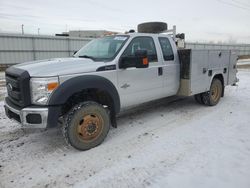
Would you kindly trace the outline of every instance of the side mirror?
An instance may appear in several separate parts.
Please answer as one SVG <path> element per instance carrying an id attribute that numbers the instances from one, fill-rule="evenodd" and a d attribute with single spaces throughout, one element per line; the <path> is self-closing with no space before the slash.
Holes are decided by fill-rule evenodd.
<path id="1" fill-rule="evenodd" d="M 124 56 L 120 58 L 119 63 L 119 68 L 124 69 L 131 67 L 142 68 L 147 68 L 149 65 L 148 57 L 147 52 L 147 50 L 138 50 L 136 51 L 134 56 Z"/>

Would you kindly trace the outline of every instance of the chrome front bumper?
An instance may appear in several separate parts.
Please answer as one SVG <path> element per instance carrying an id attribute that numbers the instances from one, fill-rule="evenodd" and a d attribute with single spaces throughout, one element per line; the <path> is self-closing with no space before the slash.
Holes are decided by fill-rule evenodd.
<path id="1" fill-rule="evenodd" d="M 11 119 L 13 119 L 22 124 L 23 127 L 28 128 L 46 128 L 47 126 L 48 112 L 48 108 L 24 108 L 20 110 L 18 110 L 12 107 L 5 101 L 4 100 L 4 105 L 6 113 L 7 116 Z"/>

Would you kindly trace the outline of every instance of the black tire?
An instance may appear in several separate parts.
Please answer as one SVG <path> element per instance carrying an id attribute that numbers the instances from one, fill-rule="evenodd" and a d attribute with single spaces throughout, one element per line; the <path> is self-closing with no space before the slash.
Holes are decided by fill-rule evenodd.
<path id="1" fill-rule="evenodd" d="M 108 111 L 101 105 L 95 102 L 91 101 L 87 101 L 76 105 L 69 111 L 65 117 L 63 128 L 63 135 L 67 143 L 71 146 L 79 150 L 87 150 L 97 146 L 103 142 L 107 135 L 109 131 L 110 127 L 110 119 Z"/>
<path id="2" fill-rule="evenodd" d="M 211 84 L 210 89 L 209 91 L 202 94 L 201 97 L 201 98 L 205 105 L 212 106 L 213 106 L 217 105 L 222 95 L 223 90 L 223 86 L 221 81 L 219 79 L 215 78 L 214 78 Z"/>
<path id="3" fill-rule="evenodd" d="M 204 103 L 202 99 L 202 94 L 197 94 L 195 95 L 194 96 L 194 97 L 197 103 L 201 104 L 205 104 Z"/>
<path id="4" fill-rule="evenodd" d="M 147 23 L 142 23 L 137 26 L 137 29 L 139 33 L 160 33 L 168 29 L 167 24 L 168 23 L 160 22 L 145 22 Z"/>

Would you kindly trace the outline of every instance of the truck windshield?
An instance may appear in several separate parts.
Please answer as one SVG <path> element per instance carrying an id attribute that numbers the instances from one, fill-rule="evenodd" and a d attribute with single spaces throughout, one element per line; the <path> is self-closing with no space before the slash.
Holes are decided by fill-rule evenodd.
<path id="1" fill-rule="evenodd" d="M 114 36 L 109 36 L 102 38 L 96 39 L 92 41 L 87 44 L 77 52 L 74 56 L 74 57 L 85 58 L 89 58 L 95 61 L 108 61 L 113 59 L 118 54 L 122 47 L 124 45 L 128 38 L 128 36 L 122 35 L 118 35 Z"/>

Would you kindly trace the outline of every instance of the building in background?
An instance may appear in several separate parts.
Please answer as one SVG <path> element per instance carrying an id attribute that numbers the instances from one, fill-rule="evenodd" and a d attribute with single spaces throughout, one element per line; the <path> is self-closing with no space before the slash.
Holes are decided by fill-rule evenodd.
<path id="1" fill-rule="evenodd" d="M 76 37 L 85 38 L 97 38 L 102 37 L 107 35 L 118 34 L 118 32 L 102 30 L 72 30 L 68 32 L 64 32 L 61 34 L 56 34 L 56 36 Z"/>

